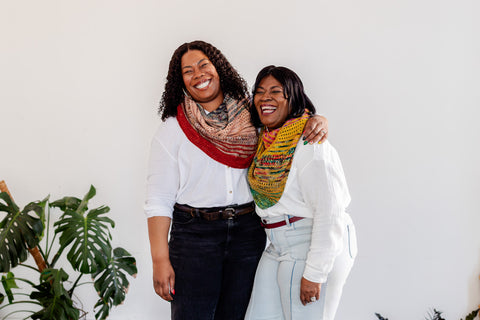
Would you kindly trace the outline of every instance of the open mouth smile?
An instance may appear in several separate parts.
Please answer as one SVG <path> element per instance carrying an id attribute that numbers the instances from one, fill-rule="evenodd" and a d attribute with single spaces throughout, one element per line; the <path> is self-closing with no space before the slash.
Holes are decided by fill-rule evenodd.
<path id="1" fill-rule="evenodd" d="M 194 88 L 198 89 L 202 90 L 200 89 L 204 89 L 210 84 L 211 80 L 207 80 L 202 82 L 201 83 L 194 86 Z"/>
<path id="2" fill-rule="evenodd" d="M 266 115 L 271 114 L 275 112 L 277 108 L 275 106 L 269 105 L 261 105 L 261 108 L 262 114 Z"/>

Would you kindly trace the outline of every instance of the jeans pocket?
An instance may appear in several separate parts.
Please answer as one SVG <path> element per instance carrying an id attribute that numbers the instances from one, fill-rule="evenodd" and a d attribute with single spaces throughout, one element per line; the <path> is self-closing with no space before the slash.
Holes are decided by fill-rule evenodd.
<path id="1" fill-rule="evenodd" d="M 302 226 L 295 229 L 287 230 L 285 233 L 285 239 L 287 244 L 289 248 L 288 250 L 291 257 L 297 260 L 306 260 L 307 256 L 310 246 L 312 235 L 312 228 L 311 224 L 306 226 Z"/>
<path id="2" fill-rule="evenodd" d="M 358 251 L 357 244 L 356 232 L 355 227 L 353 224 L 348 224 L 347 227 L 348 244 L 349 250 L 349 254 L 352 259 L 355 259 L 356 256 Z"/>

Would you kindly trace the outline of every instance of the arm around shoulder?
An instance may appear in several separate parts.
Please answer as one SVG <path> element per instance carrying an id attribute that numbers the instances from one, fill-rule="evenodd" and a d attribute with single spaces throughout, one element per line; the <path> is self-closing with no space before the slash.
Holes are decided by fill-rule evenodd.
<path id="1" fill-rule="evenodd" d="M 324 116 L 318 115 L 313 115 L 307 122 L 305 126 L 303 135 L 304 139 L 311 144 L 320 143 L 325 142 L 328 136 L 328 120 Z"/>

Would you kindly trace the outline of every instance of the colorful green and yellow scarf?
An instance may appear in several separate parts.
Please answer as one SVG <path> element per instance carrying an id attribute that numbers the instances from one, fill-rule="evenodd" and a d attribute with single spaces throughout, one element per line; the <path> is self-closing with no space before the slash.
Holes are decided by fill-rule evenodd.
<path id="1" fill-rule="evenodd" d="M 290 170 L 295 150 L 309 116 L 306 112 L 301 117 L 288 120 L 281 128 L 269 132 L 264 129 L 262 130 L 256 154 L 248 172 L 248 179 L 251 191 L 256 204 L 263 209 L 269 208 L 277 203 L 282 196 Z"/>

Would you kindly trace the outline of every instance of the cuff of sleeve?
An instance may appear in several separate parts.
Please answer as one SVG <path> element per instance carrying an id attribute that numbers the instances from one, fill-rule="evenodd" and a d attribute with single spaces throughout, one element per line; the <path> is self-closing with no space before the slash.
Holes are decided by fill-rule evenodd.
<path id="1" fill-rule="evenodd" d="M 316 270 L 307 264 L 304 271 L 303 276 L 306 279 L 312 282 L 319 283 L 324 283 L 327 281 L 328 273 L 318 272 L 320 271 Z"/>
<path id="2" fill-rule="evenodd" d="M 144 212 L 147 217 L 148 218 L 158 216 L 164 216 L 172 218 L 172 208 L 166 208 L 162 206 L 160 206 L 146 205 L 144 208 Z"/>

